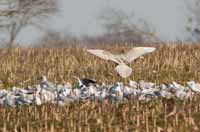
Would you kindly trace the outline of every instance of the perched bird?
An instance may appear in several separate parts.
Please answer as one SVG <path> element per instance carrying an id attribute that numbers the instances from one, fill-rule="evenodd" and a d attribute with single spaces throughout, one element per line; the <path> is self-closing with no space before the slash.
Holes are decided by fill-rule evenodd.
<path id="1" fill-rule="evenodd" d="M 152 87 L 156 84 L 149 82 L 145 82 L 144 80 L 140 80 L 138 84 L 141 89 L 149 89 L 154 88 Z"/>
<path id="2" fill-rule="evenodd" d="M 138 83 L 135 81 L 129 80 L 129 86 L 136 89 L 137 87 L 138 89 Z"/>
<path id="3" fill-rule="evenodd" d="M 187 84 L 190 89 L 194 92 L 195 92 L 199 93 L 200 91 L 200 84 L 197 84 L 193 81 L 188 81 Z"/>
<path id="4" fill-rule="evenodd" d="M 59 85 L 57 86 L 58 90 L 57 89 L 58 96 L 67 96 L 72 92 L 72 88 L 71 90 L 67 85 L 61 86 L 63 85 Z"/>
<path id="5" fill-rule="evenodd" d="M 44 76 L 42 76 L 39 78 L 40 82 L 40 87 L 48 90 L 54 90 L 52 91 L 56 90 L 56 85 L 53 83 L 47 80 L 47 77 L 43 75 Z"/>
<path id="6" fill-rule="evenodd" d="M 171 83 L 173 84 L 168 86 L 172 88 L 170 88 L 172 93 L 174 93 L 174 95 L 178 98 L 182 100 L 184 99 L 188 99 L 190 95 L 190 91 L 189 91 L 183 86 L 182 85 L 175 82 L 173 82 Z"/>
<path id="7" fill-rule="evenodd" d="M 101 101 L 102 101 L 107 97 L 108 93 L 106 89 L 102 89 L 104 90 L 100 91 L 100 93 L 97 97 L 98 100 Z"/>
<path id="8" fill-rule="evenodd" d="M 134 47 L 136 48 L 132 48 L 131 50 L 124 54 L 116 54 L 116 55 L 104 50 L 96 49 L 88 49 L 87 51 L 92 54 L 97 56 L 105 60 L 109 60 L 114 62 L 118 64 L 115 68 L 115 70 L 121 77 L 126 78 L 131 75 L 132 71 L 132 67 L 131 69 L 128 65 L 127 67 L 127 63 L 130 63 L 139 57 L 145 54 L 153 52 L 156 49 L 153 47 Z"/>
<path id="9" fill-rule="evenodd" d="M 17 96 L 13 95 L 10 91 L 5 98 L 4 101 L 4 105 L 7 106 L 15 107 L 16 105 L 15 101 L 16 103 L 16 97 Z"/>
<path id="10" fill-rule="evenodd" d="M 114 100 L 121 101 L 123 98 L 123 93 L 124 95 L 123 90 L 123 84 L 120 82 L 116 82 L 116 84 L 111 87 L 109 91 L 110 97 L 116 99 Z"/>

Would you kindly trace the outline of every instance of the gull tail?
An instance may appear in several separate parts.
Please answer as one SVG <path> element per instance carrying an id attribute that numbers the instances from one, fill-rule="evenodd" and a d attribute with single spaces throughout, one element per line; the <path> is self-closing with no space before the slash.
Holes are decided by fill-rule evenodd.
<path id="1" fill-rule="evenodd" d="M 116 68 L 115 66 L 115 70 L 121 77 L 126 78 L 131 75 L 132 71 L 132 68 L 129 67 L 125 64 L 119 64 Z"/>

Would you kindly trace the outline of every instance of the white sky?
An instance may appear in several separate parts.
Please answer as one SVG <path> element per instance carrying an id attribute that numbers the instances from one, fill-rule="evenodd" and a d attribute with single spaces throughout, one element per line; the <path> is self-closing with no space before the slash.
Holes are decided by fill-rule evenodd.
<path id="1" fill-rule="evenodd" d="M 81 0 L 62 0 L 60 7 L 61 12 L 49 20 L 49 27 L 55 30 L 65 32 L 69 31 L 76 35 L 86 34 L 93 35 L 100 34 L 103 30 L 102 26 L 97 18 L 100 12 L 107 7 L 110 7 L 123 10 L 128 14 L 130 14 L 133 12 L 136 19 L 140 19 L 140 18 L 144 19 L 152 25 L 156 30 L 158 34 L 162 39 L 167 40 L 176 40 L 176 38 L 184 40 L 184 30 L 186 22 L 185 12 L 184 7 L 184 0 Z M 38 31 L 28 28 L 20 35 L 19 40 L 23 40 L 23 42 L 29 42 L 35 40 L 38 36 L 42 36 Z M 23 37 L 27 35 L 29 37 Z"/>

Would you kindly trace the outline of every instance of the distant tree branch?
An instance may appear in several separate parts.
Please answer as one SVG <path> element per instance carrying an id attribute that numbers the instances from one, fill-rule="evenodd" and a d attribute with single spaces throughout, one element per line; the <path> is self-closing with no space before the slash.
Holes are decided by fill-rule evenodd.
<path id="1" fill-rule="evenodd" d="M 105 34 L 110 37 L 106 37 L 112 41 L 132 42 L 141 43 L 142 43 L 146 41 L 150 41 L 150 38 L 154 40 L 154 41 L 161 42 L 160 38 L 157 36 L 156 36 L 155 32 L 151 30 L 150 26 L 144 21 L 143 20 L 144 27 L 141 28 L 136 24 L 132 21 L 133 16 L 127 15 L 124 11 L 115 9 L 113 8 L 108 8 L 102 11 L 99 17 L 99 18 L 103 23 L 103 25 L 106 31 Z M 148 37 L 149 39 L 149 40 L 147 39 Z"/>
<path id="2" fill-rule="evenodd" d="M 38 24 L 35 23 L 40 23 L 43 19 L 47 18 L 53 13 L 57 11 L 57 0 L 0 0 L 0 30 L 5 31 L 9 34 L 9 40 L 8 45 L 9 47 L 13 47 L 14 42 L 17 36 L 24 27 L 29 26 L 33 26 Z"/>
<path id="3" fill-rule="evenodd" d="M 186 25 L 186 30 L 189 34 L 190 32 L 190 38 L 188 39 L 195 41 L 200 41 L 200 1 L 198 0 L 191 0 L 188 2 L 189 1 L 185 1 L 186 3 L 186 8 L 189 12 L 190 13 L 188 17 L 188 25 Z"/>

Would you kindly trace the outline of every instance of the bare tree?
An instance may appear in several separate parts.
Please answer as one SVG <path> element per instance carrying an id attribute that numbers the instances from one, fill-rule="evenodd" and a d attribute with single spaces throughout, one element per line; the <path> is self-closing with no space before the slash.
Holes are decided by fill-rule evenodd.
<path id="1" fill-rule="evenodd" d="M 36 40 L 36 43 L 31 46 L 34 47 L 38 47 L 42 48 L 47 47 L 51 47 L 52 49 L 52 47 L 56 48 L 67 47 L 74 45 L 76 45 L 81 42 L 75 37 L 77 36 L 75 36 L 69 31 L 65 33 L 61 32 L 59 32 L 52 30 L 50 30 L 44 34 L 37 42 Z"/>
<path id="2" fill-rule="evenodd" d="M 189 0 L 184 2 L 186 2 L 186 8 L 189 12 L 188 23 L 186 26 L 186 29 L 189 34 L 190 34 L 189 36 L 189 40 L 198 41 L 200 41 L 200 1 L 198 0 Z"/>
<path id="3" fill-rule="evenodd" d="M 146 21 L 143 20 L 139 22 L 143 24 L 137 25 L 136 22 L 134 23 L 132 15 L 127 15 L 124 11 L 115 9 L 113 8 L 106 8 L 100 14 L 99 18 L 102 22 L 105 29 L 105 31 L 104 38 L 109 39 L 106 41 L 117 42 L 132 42 L 143 43 L 147 40 L 149 40 L 160 41 L 160 40 L 156 35 L 154 30 L 152 30 L 152 29 Z"/>
<path id="4" fill-rule="evenodd" d="M 8 47 L 13 47 L 15 42 L 16 38 L 22 29 L 28 26 L 32 26 L 37 27 L 41 29 L 41 20 L 48 17 L 53 13 L 57 11 L 57 0 L 0 0 L 0 30 L 7 34 L 8 34 Z"/>

